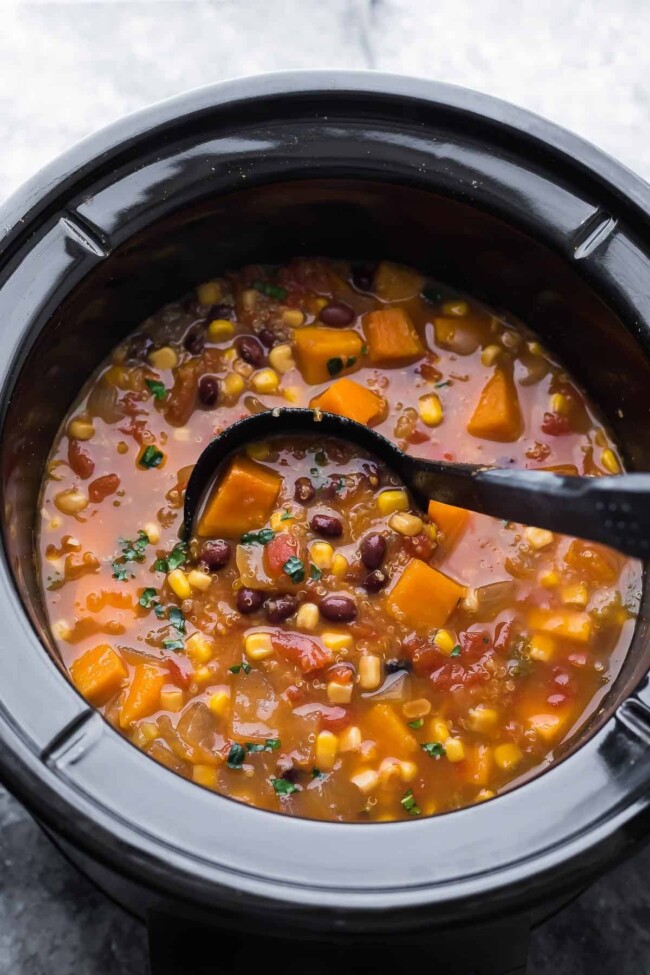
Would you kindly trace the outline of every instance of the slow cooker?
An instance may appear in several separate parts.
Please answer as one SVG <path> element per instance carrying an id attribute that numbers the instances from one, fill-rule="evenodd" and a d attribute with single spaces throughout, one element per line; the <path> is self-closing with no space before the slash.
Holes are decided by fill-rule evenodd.
<path id="1" fill-rule="evenodd" d="M 202 789 L 168 771 L 132 746 L 85 703 L 63 674 L 47 632 L 33 561 L 35 512 L 44 463 L 59 423 L 82 383 L 108 350 L 152 311 L 210 275 L 249 262 L 279 262 L 301 253 L 403 261 L 527 321 L 562 359 L 601 407 L 631 469 L 650 470 L 650 189 L 633 174 L 578 138 L 522 110 L 464 89 L 382 74 L 299 72 L 238 80 L 198 90 L 129 117 L 81 143 L 30 181 L 0 211 L 2 551 L 0 585 L 3 639 L 0 657 L 0 775 L 66 854 L 105 891 L 149 924 L 152 973 L 235 971 L 257 962 L 269 970 L 331 971 L 337 963 L 353 973 L 386 963 L 416 969 L 432 962 L 451 974 L 525 972 L 527 932 L 645 838 L 650 826 L 650 644 L 644 604 L 627 660 L 599 710 L 545 773 L 491 802 L 421 821 L 365 825 L 309 821 L 257 810 Z"/>

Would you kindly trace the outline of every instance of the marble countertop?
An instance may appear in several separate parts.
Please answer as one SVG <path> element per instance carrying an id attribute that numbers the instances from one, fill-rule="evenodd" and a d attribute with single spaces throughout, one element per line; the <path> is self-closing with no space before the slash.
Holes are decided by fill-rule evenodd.
<path id="1" fill-rule="evenodd" d="M 0 2 L 0 201 L 44 163 L 90 132 L 139 107 L 187 89 L 237 75 L 291 68 L 368 68 L 426 76 L 479 89 L 532 109 L 590 139 L 646 179 L 650 179 L 650 86 L 647 51 L 650 34 L 650 4 L 645 0 L 545 0 L 339 0 L 142 0 L 133 3 L 98 0 L 15 2 Z M 96 890 L 63 859 L 16 801 L 0 788 L 0 973 L 11 975 L 144 975 L 147 970 L 145 929 Z M 650 850 L 645 850 L 604 878 L 533 934 L 529 975 L 650 975 Z"/>

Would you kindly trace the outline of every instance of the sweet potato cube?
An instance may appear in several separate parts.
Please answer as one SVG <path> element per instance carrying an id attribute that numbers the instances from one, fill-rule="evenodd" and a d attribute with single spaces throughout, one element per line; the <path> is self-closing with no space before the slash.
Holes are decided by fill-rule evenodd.
<path id="1" fill-rule="evenodd" d="M 132 723 L 157 711 L 160 706 L 160 692 L 165 681 L 166 677 L 157 666 L 145 663 L 136 665 L 128 692 L 120 713 L 119 721 L 122 728 L 128 728 Z"/>
<path id="2" fill-rule="evenodd" d="M 567 609 L 548 610 L 540 609 L 532 609 L 529 616 L 530 629 L 547 633 L 579 643 L 586 643 L 590 640 L 592 626 L 590 617 L 586 612 Z"/>
<path id="3" fill-rule="evenodd" d="M 444 574 L 418 559 L 414 558 L 408 563 L 387 597 L 387 608 L 394 617 L 418 629 L 426 630 L 443 627 L 465 593 L 465 588 Z"/>
<path id="4" fill-rule="evenodd" d="M 363 424 L 369 424 L 381 414 L 384 408 L 384 400 L 364 386 L 348 378 L 343 378 L 334 382 L 322 393 L 310 402 L 310 406 L 328 412 L 347 417 Z"/>
<path id="5" fill-rule="evenodd" d="M 294 350 L 297 366 L 304 380 L 313 385 L 323 383 L 334 377 L 359 367 L 359 359 L 363 343 L 360 335 L 356 331 L 345 329 L 333 329 L 315 326 L 310 326 L 296 330 L 294 338 Z"/>
<path id="6" fill-rule="evenodd" d="M 478 438 L 500 442 L 512 442 L 518 439 L 521 434 L 523 425 L 517 393 L 512 377 L 501 368 L 497 368 L 483 389 L 476 407 L 467 427 L 469 433 Z"/>
<path id="7" fill-rule="evenodd" d="M 402 760 L 417 751 L 417 741 L 404 722 L 389 704 L 379 703 L 372 706 L 367 713 L 365 719 L 365 725 L 380 751 L 387 757 L 394 757 Z"/>
<path id="8" fill-rule="evenodd" d="M 428 507 L 428 515 L 442 534 L 442 546 L 445 552 L 449 552 L 460 538 L 468 524 L 470 512 L 466 509 L 432 500 Z"/>
<path id="9" fill-rule="evenodd" d="M 96 706 L 101 706 L 117 693 L 121 686 L 123 680 L 127 677 L 128 671 L 120 655 L 109 644 L 101 644 L 96 647 L 87 651 L 79 658 L 72 663 L 70 671 L 73 682 L 82 695 L 92 704 Z"/>
<path id="10" fill-rule="evenodd" d="M 374 282 L 374 289 L 377 295 L 383 300 L 389 302 L 406 301 L 418 295 L 421 291 L 424 279 L 420 273 L 390 262 L 381 262 L 375 273 Z"/>
<path id="11" fill-rule="evenodd" d="M 371 362 L 393 363 L 407 361 L 423 355 L 424 349 L 418 334 L 406 311 L 399 307 L 371 311 L 364 319 L 364 332 Z"/>
<path id="12" fill-rule="evenodd" d="M 200 517 L 198 525 L 198 533 L 203 536 L 238 536 L 248 531 L 262 527 L 268 519 L 273 509 L 282 481 L 280 475 L 246 457 L 237 457 L 232 460 L 226 473 L 214 489 Z"/>

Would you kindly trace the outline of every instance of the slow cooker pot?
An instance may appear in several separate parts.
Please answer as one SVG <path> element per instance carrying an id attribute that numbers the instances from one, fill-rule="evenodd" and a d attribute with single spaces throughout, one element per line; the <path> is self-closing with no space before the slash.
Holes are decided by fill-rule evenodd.
<path id="1" fill-rule="evenodd" d="M 599 710 L 545 773 L 493 801 L 422 821 L 365 825 L 308 821 L 249 808 L 180 779 L 129 744 L 86 704 L 66 679 L 51 646 L 33 564 L 33 534 L 39 484 L 55 431 L 82 382 L 112 346 L 150 312 L 209 275 L 252 261 L 278 262 L 300 253 L 404 261 L 521 318 L 543 335 L 602 408 L 631 468 L 650 470 L 650 193 L 646 185 L 597 150 L 549 123 L 498 101 L 454 87 L 379 74 L 306 72 L 245 79 L 196 91 L 128 118 L 75 147 L 20 190 L 0 211 L 0 282 L 2 443 L 0 449 L 4 549 L 1 562 L 0 775 L 77 865 L 150 926 L 153 973 L 229 971 L 254 962 L 272 970 L 329 971 L 335 963 L 357 972 L 382 963 L 418 967 L 435 961 L 451 973 L 524 972 L 527 931 L 645 837 L 650 825 L 650 645 L 643 611 L 627 659 Z"/>

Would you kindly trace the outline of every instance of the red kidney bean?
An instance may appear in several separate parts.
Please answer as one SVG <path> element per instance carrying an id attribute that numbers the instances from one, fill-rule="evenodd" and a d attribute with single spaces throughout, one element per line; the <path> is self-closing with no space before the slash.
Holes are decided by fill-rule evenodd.
<path id="1" fill-rule="evenodd" d="M 342 595 L 331 594 L 326 596 L 321 600 L 319 608 L 321 615 L 330 621 L 343 623 L 355 621 L 357 614 L 357 608 L 353 599 L 348 596 Z"/>
<path id="2" fill-rule="evenodd" d="M 94 472 L 95 464 L 87 450 L 81 444 L 78 440 L 73 439 L 69 441 L 68 450 L 68 462 L 70 467 L 77 476 L 83 479 L 91 477 Z"/>
<path id="3" fill-rule="evenodd" d="M 215 571 L 224 567 L 230 560 L 232 550 L 230 545 L 226 540 L 219 539 L 204 542 L 200 551 L 200 561 L 205 562 L 211 571 Z"/>
<path id="4" fill-rule="evenodd" d="M 205 336 L 202 330 L 195 328 L 189 330 L 183 341 L 184 348 L 192 355 L 199 355 L 203 350 L 205 343 Z"/>
<path id="5" fill-rule="evenodd" d="M 237 593 L 236 602 L 237 610 L 242 614 L 247 615 L 259 610 L 264 601 L 264 592 L 248 588 L 242 588 Z"/>
<path id="6" fill-rule="evenodd" d="M 351 324 L 355 318 L 355 312 L 351 307 L 342 302 L 332 301 L 319 312 L 320 321 L 324 324 L 331 327 L 342 328 Z"/>
<path id="7" fill-rule="evenodd" d="M 258 334 L 258 338 L 267 349 L 272 348 L 278 340 L 278 336 L 270 329 L 264 328 Z"/>
<path id="8" fill-rule="evenodd" d="M 310 528 L 316 533 L 324 537 L 339 538 L 343 533 L 343 526 L 341 521 L 337 516 L 322 514 L 315 514 L 310 521 Z"/>
<path id="9" fill-rule="evenodd" d="M 119 476 L 115 474 L 109 474 L 100 477 L 91 482 L 88 492 L 89 500 L 93 503 L 98 503 L 104 500 L 104 498 L 114 493 L 118 489 L 120 482 Z"/>
<path id="10" fill-rule="evenodd" d="M 309 478 L 305 476 L 301 476 L 296 481 L 294 487 L 294 497 L 296 501 L 305 504 L 312 500 L 315 496 L 316 492 L 314 486 Z"/>
<path id="11" fill-rule="evenodd" d="M 276 624 L 282 623 L 294 614 L 298 607 L 298 601 L 296 597 L 291 594 L 283 594 L 267 599 L 264 604 L 264 609 L 266 617 L 269 623 Z"/>
<path id="12" fill-rule="evenodd" d="M 373 593 L 379 592 L 387 584 L 389 576 L 380 569 L 375 569 L 366 576 L 363 582 L 363 586 L 368 592 Z"/>
<path id="13" fill-rule="evenodd" d="M 370 570 L 378 569 L 382 563 L 386 552 L 386 542 L 383 536 L 379 533 L 374 532 L 365 536 L 360 543 L 360 554 L 363 564 Z"/>
<path id="14" fill-rule="evenodd" d="M 246 362 L 258 369 L 263 365 L 265 357 L 264 349 L 258 339 L 252 336 L 245 335 L 237 338 L 235 345 L 239 356 Z"/>
<path id="15" fill-rule="evenodd" d="M 200 379 L 198 387 L 198 397 L 202 405 L 207 408 L 213 408 L 217 403 L 219 396 L 219 384 L 217 379 L 213 376 L 206 375 Z"/>

